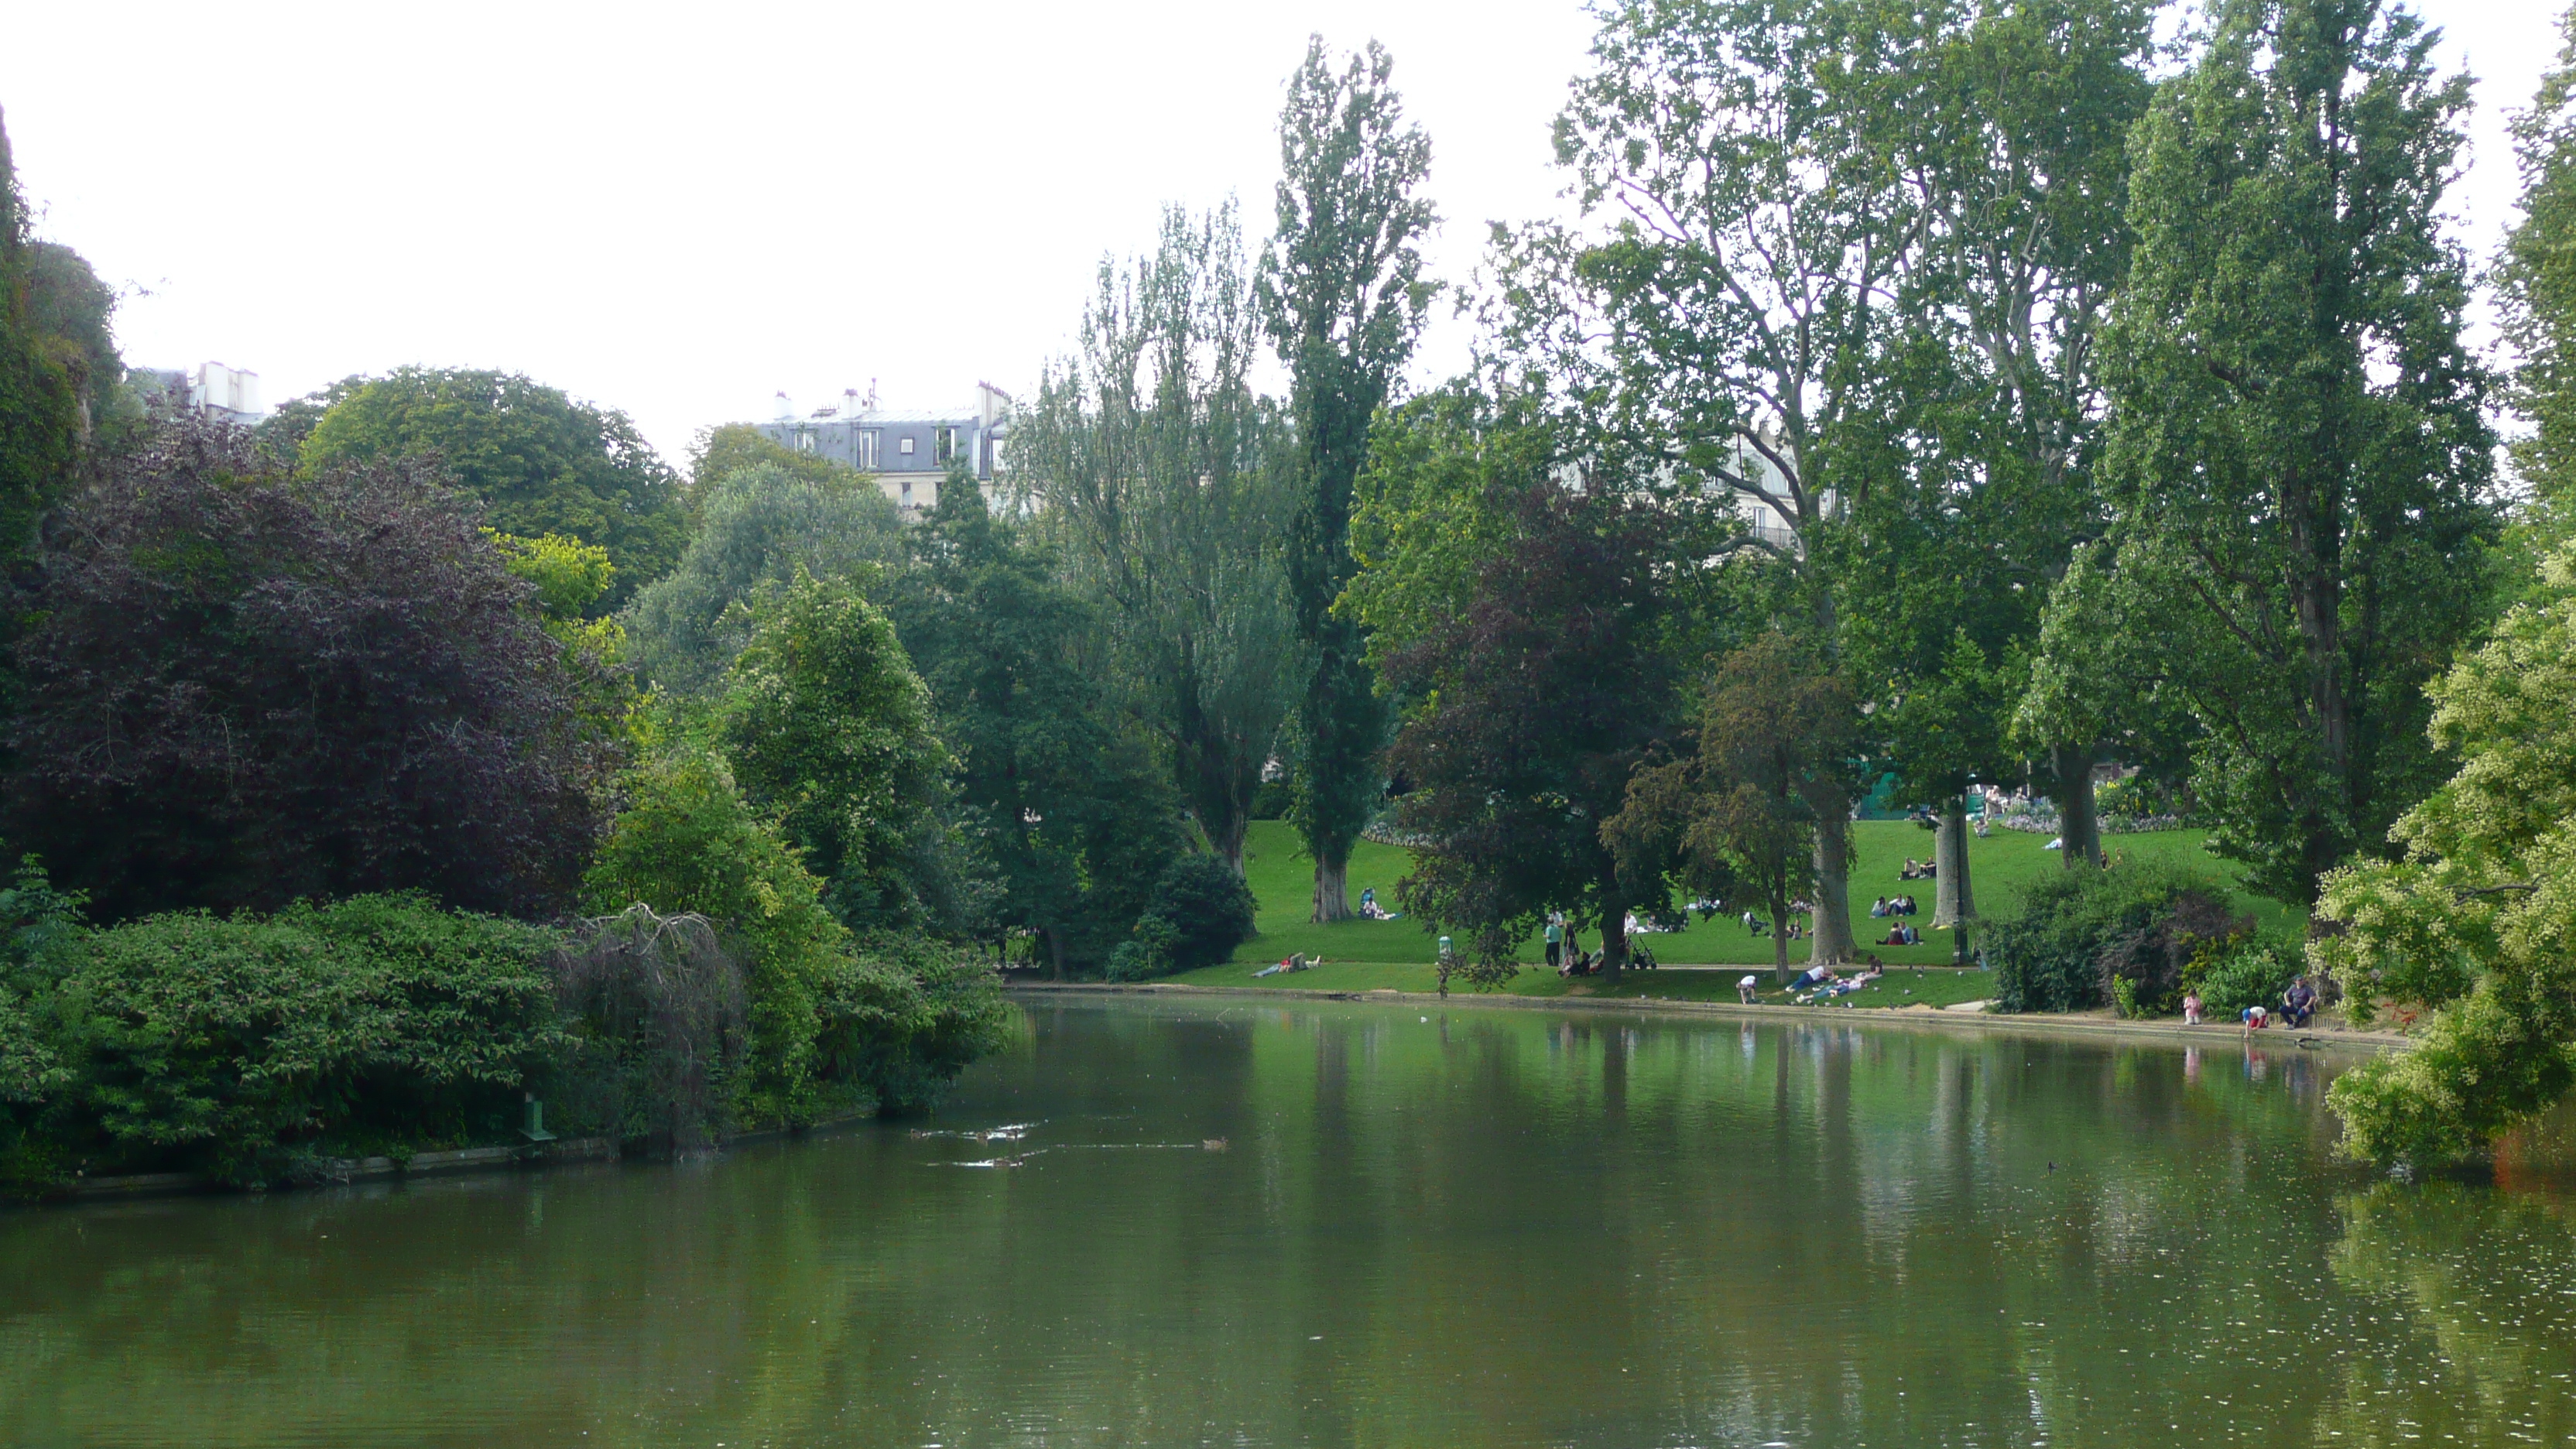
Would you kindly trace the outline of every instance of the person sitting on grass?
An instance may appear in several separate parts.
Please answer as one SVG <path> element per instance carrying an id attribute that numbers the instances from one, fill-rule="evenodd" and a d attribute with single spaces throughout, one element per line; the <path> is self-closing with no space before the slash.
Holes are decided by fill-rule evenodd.
<path id="1" fill-rule="evenodd" d="M 1869 913 L 1872 918 L 1884 918 L 1890 914 L 1890 904 L 1887 897 L 1881 896 L 1874 901 Z"/>
<path id="2" fill-rule="evenodd" d="M 2185 1025 L 2200 1025 L 2202 1020 L 2203 1002 L 2196 988 L 2187 990 L 2182 1002 Z"/>

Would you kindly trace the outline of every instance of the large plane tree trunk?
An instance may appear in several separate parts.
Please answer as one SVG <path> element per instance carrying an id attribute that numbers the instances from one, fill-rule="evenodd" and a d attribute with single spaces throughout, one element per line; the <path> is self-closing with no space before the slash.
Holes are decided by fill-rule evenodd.
<path id="1" fill-rule="evenodd" d="M 1935 928 L 1952 928 L 1954 935 L 1954 965 L 1967 963 L 1970 927 L 1975 915 L 1968 851 L 1969 835 L 1963 797 L 1952 797 L 1944 806 L 1935 839 L 1936 895 Z"/>
<path id="2" fill-rule="evenodd" d="M 1785 892 L 1774 892 L 1768 903 L 1771 914 L 1775 974 L 1778 984 L 1785 989 L 1791 982 L 1791 964 L 1789 958 L 1787 926 L 1789 915 L 1789 903 Z"/>
<path id="3" fill-rule="evenodd" d="M 1857 948 L 1851 927 L 1848 884 L 1849 862 L 1847 819 L 1839 816 L 1820 822 L 1816 833 L 1814 909 L 1812 915 L 1810 964 L 1843 965 L 1856 960 Z M 1785 928 L 1785 919 L 1775 924 L 1775 929 Z"/>
<path id="4" fill-rule="evenodd" d="M 2060 818 L 2061 865 L 2066 868 L 2101 866 L 2102 860 L 2092 772 L 2092 750 L 2088 747 L 2060 745 L 2051 749 L 2051 767 L 2057 778 L 2058 808 Z"/>
<path id="5" fill-rule="evenodd" d="M 1347 879 L 1348 859 L 1346 855 L 1340 860 L 1318 860 L 1315 865 L 1311 923 L 1328 923 L 1354 919 L 1354 913 L 1349 903 Z"/>

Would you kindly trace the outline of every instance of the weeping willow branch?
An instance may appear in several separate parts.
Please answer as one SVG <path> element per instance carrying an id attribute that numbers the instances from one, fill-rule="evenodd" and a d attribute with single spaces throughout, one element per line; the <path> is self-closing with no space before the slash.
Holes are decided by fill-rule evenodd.
<path id="1" fill-rule="evenodd" d="M 674 1148 L 689 1149 L 723 1137 L 732 1129 L 731 1086 L 747 1047 L 747 1002 L 742 970 L 707 919 L 692 912 L 666 916 L 639 902 L 614 915 L 582 920 L 555 961 L 558 996 L 568 1014 L 582 1022 L 586 1039 L 611 1063 L 611 1111 L 631 1131 L 666 1137 Z"/>

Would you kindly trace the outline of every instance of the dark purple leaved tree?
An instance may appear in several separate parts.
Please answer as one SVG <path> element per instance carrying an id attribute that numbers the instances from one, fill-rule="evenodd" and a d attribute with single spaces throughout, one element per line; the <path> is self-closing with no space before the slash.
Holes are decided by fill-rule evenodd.
<path id="1" fill-rule="evenodd" d="M 416 888 L 458 907 L 531 917 L 565 907 L 602 826 L 601 786 L 619 751 L 601 728 L 608 667 L 551 637 L 465 499 L 423 466 L 402 462 L 300 480 L 220 423 L 169 421 L 124 455 L 101 460 L 57 516 L 16 603 L 29 622 L 14 651 L 24 690 L 12 727 L 0 828 L 10 849 L 40 853 L 61 885 L 85 891 L 105 920 L 176 908 L 273 908 L 292 900 Z"/>

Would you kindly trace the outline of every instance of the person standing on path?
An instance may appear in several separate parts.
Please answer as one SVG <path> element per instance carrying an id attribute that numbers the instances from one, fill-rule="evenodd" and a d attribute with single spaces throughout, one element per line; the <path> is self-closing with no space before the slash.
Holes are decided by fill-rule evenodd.
<path id="1" fill-rule="evenodd" d="M 1560 966 L 1563 948 L 1563 917 L 1561 912 L 1551 912 L 1547 918 L 1544 933 L 1546 963 L 1551 970 Z"/>

